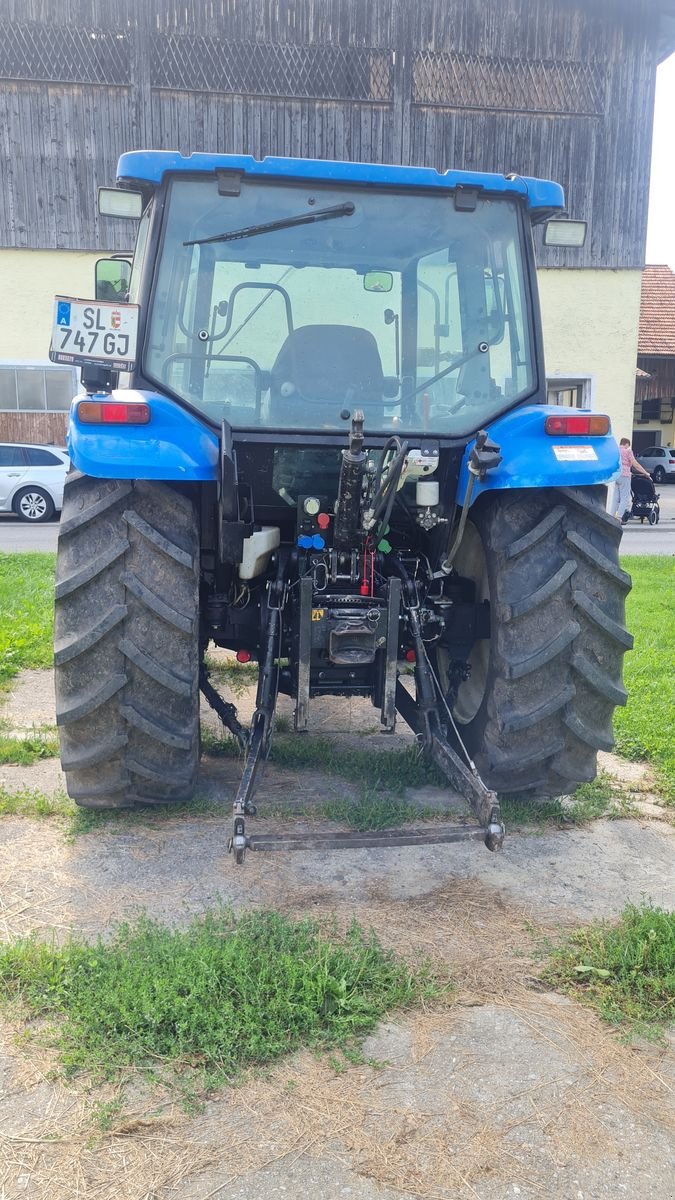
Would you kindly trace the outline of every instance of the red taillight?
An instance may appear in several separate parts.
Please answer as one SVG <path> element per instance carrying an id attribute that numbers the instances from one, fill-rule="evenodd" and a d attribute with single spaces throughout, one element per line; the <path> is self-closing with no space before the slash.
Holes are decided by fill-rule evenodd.
<path id="1" fill-rule="evenodd" d="M 610 426 L 609 417 L 605 415 L 591 414 L 584 415 L 576 414 L 568 415 L 551 415 L 546 417 L 544 429 L 547 434 L 559 436 L 586 435 L 602 436 L 608 434 Z"/>
<path id="2" fill-rule="evenodd" d="M 148 423 L 150 419 L 150 408 L 147 404 L 140 402 L 91 401 L 81 401 L 77 408 L 77 416 L 82 423 L 95 424 L 126 424 L 139 425 Z"/>
<path id="3" fill-rule="evenodd" d="M 405 661 L 411 663 L 416 661 L 416 654 L 414 649 L 411 648 L 406 650 L 404 655 Z"/>
<path id="4" fill-rule="evenodd" d="M 243 664 L 248 663 L 251 659 L 251 653 L 247 650 L 241 649 L 236 652 L 236 659 L 239 663 Z"/>

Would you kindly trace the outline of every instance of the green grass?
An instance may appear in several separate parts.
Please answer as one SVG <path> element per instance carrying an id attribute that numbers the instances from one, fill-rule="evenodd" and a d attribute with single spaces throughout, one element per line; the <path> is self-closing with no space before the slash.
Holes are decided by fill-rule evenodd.
<path id="1" fill-rule="evenodd" d="M 318 814 L 329 820 L 346 825 L 350 828 L 363 833 L 374 832 L 403 825 L 408 823 L 436 818 L 442 818 L 448 814 L 434 809 L 421 807 L 407 802 L 404 798 L 364 788 L 362 792 L 356 799 L 344 798 L 330 800 L 319 807 Z"/>
<path id="2" fill-rule="evenodd" d="M 616 1025 L 627 1024 L 631 1032 L 657 1032 L 675 1019 L 675 914 L 647 904 L 641 906 L 627 905 L 618 923 L 603 922 L 594 923 L 573 933 L 562 947 L 554 951 L 543 976 L 546 982 L 598 1010 L 605 1019 Z"/>
<path id="3" fill-rule="evenodd" d="M 345 748 L 325 737 L 288 734 L 279 731 L 273 740 L 270 760 L 277 766 L 293 770 L 313 770 L 361 784 L 366 789 L 385 788 L 401 793 L 407 787 L 427 785 L 445 786 L 446 781 L 436 767 L 424 758 L 416 747 L 399 750 L 378 750 L 371 748 Z M 209 755 L 233 758 L 241 757 L 238 745 L 230 736 L 219 736 L 206 729 L 202 735 L 203 747 Z"/>
<path id="4" fill-rule="evenodd" d="M 30 765 L 39 760 L 57 756 L 59 752 L 58 738 L 53 735 L 36 730 L 24 737 L 5 736 L 0 732 L 0 764 L 25 765 Z"/>
<path id="5" fill-rule="evenodd" d="M 88 834 L 104 827 L 109 828 L 111 832 L 124 832 L 133 827 L 150 827 L 168 820 L 179 819 L 185 820 L 197 816 L 231 817 L 232 812 L 231 799 L 223 796 L 220 800 L 197 796 L 188 803 L 183 804 L 149 805 L 145 807 L 122 809 L 93 809 L 83 808 L 70 801 L 72 808 L 65 814 L 69 818 L 66 833 L 67 840 L 71 840 L 78 836 Z"/>
<path id="6" fill-rule="evenodd" d="M 446 781 L 436 767 L 425 759 L 416 747 L 399 750 L 379 750 L 371 748 L 344 748 L 326 738 L 290 735 L 276 738 L 272 744 L 271 761 L 278 766 L 291 769 L 313 769 L 357 783 L 367 790 L 387 790 L 400 796 L 405 788 L 427 785 L 446 786 Z"/>
<path id="7" fill-rule="evenodd" d="M 59 947 L 30 937 L 0 949 L 0 994 L 23 1013 L 40 1019 L 40 1034 L 57 1047 L 65 1070 L 83 1070 L 108 1076 L 123 1068 L 144 1069 L 162 1064 L 173 1078 L 193 1067 L 211 1084 L 234 1078 L 247 1066 L 268 1063 L 303 1046 L 324 1048 L 346 1046 L 367 1033 L 389 1011 L 439 997 L 450 989 L 423 967 L 413 967 L 381 948 L 374 935 L 367 935 L 354 923 L 344 938 L 307 920 L 295 921 L 277 913 L 260 911 L 235 919 L 229 910 L 221 909 L 194 919 L 186 929 L 169 928 L 144 916 L 132 925 L 121 924 L 110 941 L 89 944 L 78 937 Z"/>
<path id="8" fill-rule="evenodd" d="M 527 826 L 568 828 L 572 826 L 580 827 L 600 818 L 616 819 L 634 815 L 634 804 L 617 786 L 610 776 L 601 771 L 594 781 L 581 785 L 569 799 L 554 798 L 543 800 L 534 800 L 526 795 L 509 794 L 501 797 L 502 814 L 507 828 Z"/>
<path id="9" fill-rule="evenodd" d="M 241 664 L 234 659 L 230 660 L 217 660 L 207 654 L 205 658 L 205 664 L 208 669 L 211 680 L 216 686 L 221 685 L 227 687 L 235 696 L 240 694 L 249 687 L 257 684 L 258 674 L 258 665 L 253 663 Z"/>
<path id="10" fill-rule="evenodd" d="M 11 790 L 0 785 L 0 816 L 13 815 L 36 817 L 69 817 L 73 820 L 77 811 L 75 803 L 63 792 L 57 792 L 50 796 L 36 788 L 24 787 Z"/>
<path id="11" fill-rule="evenodd" d="M 629 695 L 627 706 L 616 710 L 614 721 L 617 752 L 630 760 L 648 759 L 657 770 L 659 789 L 663 797 L 675 805 L 675 621 L 673 617 L 675 594 L 675 565 L 670 558 L 644 557 L 625 558 L 623 564 L 633 577 L 633 589 L 626 599 L 627 624 L 635 639 L 634 649 L 625 656 L 625 682 Z"/>
<path id="12" fill-rule="evenodd" d="M 23 668 L 49 668 L 52 664 L 54 569 L 56 556 L 52 553 L 0 553 L 0 690 Z"/>

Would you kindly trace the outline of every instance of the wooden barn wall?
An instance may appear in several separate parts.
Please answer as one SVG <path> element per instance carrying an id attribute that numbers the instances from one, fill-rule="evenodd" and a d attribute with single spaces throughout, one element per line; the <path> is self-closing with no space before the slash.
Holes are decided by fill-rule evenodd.
<path id="1" fill-rule="evenodd" d="M 664 398 L 675 401 L 675 355 L 669 356 L 654 357 L 640 356 L 638 360 L 638 366 L 649 374 L 649 378 L 638 377 L 636 384 L 636 400 L 640 403 L 644 400 L 650 400 Z"/>
<path id="2" fill-rule="evenodd" d="M 34 444 L 51 444 L 59 446 L 65 446 L 68 417 L 66 413 L 23 412 L 23 413 L 0 412 L 0 441 Z"/>
<path id="3" fill-rule="evenodd" d="M 590 221 L 585 250 L 537 249 L 541 266 L 640 267 L 643 262 L 658 19 L 649 0 L 322 0 L 92 0 L 0 0 L 0 246 L 125 250 L 128 237 L 120 222 L 99 219 L 95 211 L 95 187 L 113 181 L 119 153 L 134 148 L 225 151 L 424 164 L 435 167 L 519 172 L 557 179 L 566 189 L 570 215 Z"/>

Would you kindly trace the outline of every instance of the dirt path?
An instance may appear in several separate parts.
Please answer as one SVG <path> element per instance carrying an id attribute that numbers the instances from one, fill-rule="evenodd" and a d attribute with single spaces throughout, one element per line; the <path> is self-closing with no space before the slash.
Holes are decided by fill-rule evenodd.
<path id="1" fill-rule="evenodd" d="M 230 822 L 215 815 L 129 827 L 110 826 L 67 842 L 61 822 L 11 818 L 0 820 L 0 937 L 37 932 L 63 938 L 74 928 L 92 937 L 142 909 L 164 919 L 182 921 L 222 899 L 236 907 L 272 905 L 290 913 L 334 914 L 342 927 L 354 916 L 398 952 L 448 963 L 457 989 L 446 1008 L 392 1018 L 367 1040 L 366 1055 L 387 1065 L 352 1067 L 338 1076 L 328 1063 L 304 1053 L 209 1100 L 202 1115 L 191 1119 L 167 1104 L 165 1095 L 131 1083 L 109 1133 L 92 1135 L 92 1105 L 116 1100 L 114 1088 L 87 1090 L 86 1081 L 63 1082 L 51 1051 L 21 1040 L 7 1018 L 0 1031 L 0 1198 L 6 1200 L 271 1200 L 305 1195 L 312 1200 L 402 1200 L 422 1196 L 443 1200 L 561 1197 L 565 1200 L 671 1200 L 674 1159 L 673 1058 L 659 1047 L 623 1045 L 592 1013 L 559 996 L 539 989 L 535 955 L 542 938 L 580 920 L 617 914 L 629 898 L 672 906 L 675 895 L 675 833 L 669 825 L 651 820 L 602 822 L 583 830 L 509 836 L 503 854 L 493 856 L 476 845 L 305 855 L 250 856 L 243 870 L 235 870 L 224 851 Z M 29 768 L 0 768 L 0 781 L 52 790 L 59 778 L 52 759 Z M 35 697 L 21 709 L 27 725 L 50 721 L 47 678 L 22 683 Z M 205 764 L 203 788 L 231 788 L 238 764 L 221 760 Z M 299 776 L 270 768 L 263 787 L 268 801 L 297 789 Z M 343 781 L 302 773 L 302 790 L 310 795 L 345 786 Z M 358 715 L 342 736 L 358 738 Z"/>

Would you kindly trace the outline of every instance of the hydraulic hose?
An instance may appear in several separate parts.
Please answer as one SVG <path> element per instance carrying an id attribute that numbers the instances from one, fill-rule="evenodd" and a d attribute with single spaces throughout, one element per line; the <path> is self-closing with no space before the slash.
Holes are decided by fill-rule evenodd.
<path id="1" fill-rule="evenodd" d="M 386 518 L 379 523 L 376 541 L 379 539 L 390 518 L 401 475 L 404 467 L 408 448 L 407 443 L 401 443 L 397 437 L 391 437 L 384 446 L 380 459 L 373 486 L 373 496 L 366 514 L 366 526 L 370 531 L 379 519 L 382 512 L 386 509 Z M 396 448 L 396 454 L 390 465 L 385 482 L 381 483 L 385 459 L 390 448 Z"/>
<path id="2" fill-rule="evenodd" d="M 476 476 L 473 472 L 470 472 L 466 493 L 455 538 L 444 559 L 440 565 L 441 574 L 449 574 L 452 568 L 452 564 L 461 544 L 463 537 L 470 506 L 472 492 Z"/>
<path id="3" fill-rule="evenodd" d="M 389 524 L 398 489 L 400 478 L 404 467 L 406 447 L 401 454 L 393 463 L 383 494 L 383 502 L 386 497 L 386 505 L 382 519 L 379 523 L 374 539 L 376 545 L 385 533 Z M 380 514 L 376 511 L 374 516 L 375 520 Z"/>

